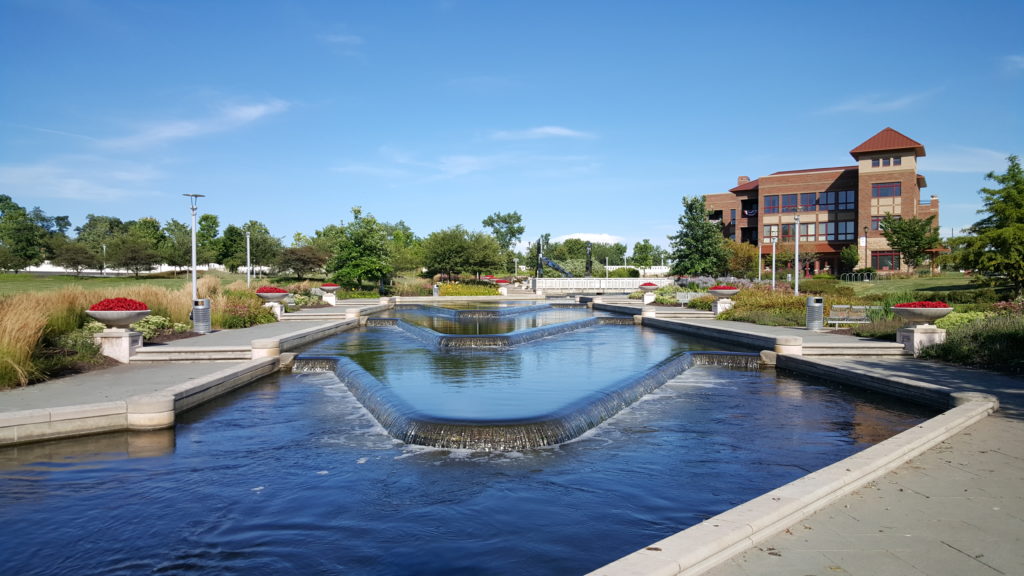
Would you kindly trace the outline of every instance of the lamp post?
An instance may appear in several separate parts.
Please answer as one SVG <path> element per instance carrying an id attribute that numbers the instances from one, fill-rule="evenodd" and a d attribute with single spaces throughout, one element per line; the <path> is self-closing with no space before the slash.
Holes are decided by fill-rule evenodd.
<path id="1" fill-rule="evenodd" d="M 862 267 L 863 268 L 869 267 L 868 246 L 867 242 L 868 230 L 868 226 L 864 226 L 863 231 L 864 233 L 863 238 L 864 248 L 865 246 L 864 255 L 864 263 Z"/>
<path id="2" fill-rule="evenodd" d="M 771 287 L 774 292 L 776 285 L 776 251 L 777 237 L 772 237 L 771 240 L 772 251 L 771 266 L 772 274 L 771 283 Z"/>
<path id="3" fill-rule="evenodd" d="M 194 303 L 198 297 L 197 290 L 197 280 L 196 269 L 197 265 L 196 246 L 196 227 L 197 199 L 206 196 L 201 194 L 183 194 L 183 196 L 189 197 L 191 209 L 191 268 L 192 290 L 192 298 Z"/>
<path id="4" fill-rule="evenodd" d="M 794 289 L 794 295 L 799 295 L 799 284 L 801 272 L 800 268 L 799 251 L 800 229 L 800 219 L 799 215 L 795 215 L 795 228 L 794 232 L 795 236 L 794 253 L 794 272 L 795 276 Z"/>
<path id="5" fill-rule="evenodd" d="M 250 286 L 251 274 L 251 265 L 250 232 L 246 230 L 246 260 L 247 276 L 247 280 L 246 284 L 247 288 Z"/>
<path id="6" fill-rule="evenodd" d="M 105 276 L 106 259 L 106 254 L 107 248 L 105 243 L 103 244 L 102 245 L 102 253 L 103 257 L 102 262 L 102 267 L 101 271 L 103 276 Z"/>

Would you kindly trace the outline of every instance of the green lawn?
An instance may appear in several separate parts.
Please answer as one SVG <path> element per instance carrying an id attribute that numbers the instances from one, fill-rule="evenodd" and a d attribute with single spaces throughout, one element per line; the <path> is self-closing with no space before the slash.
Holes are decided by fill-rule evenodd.
<path id="1" fill-rule="evenodd" d="M 103 277 L 81 277 L 57 275 L 44 275 L 24 273 L 16 274 L 0 274 L 0 297 L 18 293 L 57 290 L 70 286 L 79 286 L 89 290 L 140 284 L 152 285 L 172 289 L 177 289 L 190 282 L 190 275 L 186 273 L 180 274 L 176 277 L 158 276 L 143 276 L 136 280 L 133 276 Z"/>
<path id="2" fill-rule="evenodd" d="M 911 291 L 933 291 L 942 292 L 973 289 L 979 287 L 971 283 L 970 277 L 964 275 L 958 272 L 947 272 L 933 276 L 891 279 L 881 279 L 869 282 L 844 282 L 843 284 L 852 287 L 858 296 L 880 295 L 887 293 L 899 293 Z"/>

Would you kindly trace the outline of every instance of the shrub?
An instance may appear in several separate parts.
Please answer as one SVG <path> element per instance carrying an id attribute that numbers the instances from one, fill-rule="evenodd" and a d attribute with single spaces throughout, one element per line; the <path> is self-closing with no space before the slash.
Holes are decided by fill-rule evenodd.
<path id="1" fill-rule="evenodd" d="M 481 296 L 498 295 L 498 287 L 489 283 L 467 283 L 463 284 L 448 283 L 440 285 L 440 296 Z"/>
<path id="2" fill-rule="evenodd" d="M 972 322 L 986 319 L 995 315 L 993 312 L 983 312 L 979 311 L 967 312 L 961 312 L 955 311 L 950 313 L 946 316 L 935 321 L 935 325 L 940 328 L 948 330 L 954 328 L 963 326 Z"/>
<path id="3" fill-rule="evenodd" d="M 847 285 L 842 284 L 837 280 L 831 277 L 823 278 L 824 275 L 818 275 L 812 278 L 802 281 L 800 285 L 801 291 L 810 294 L 825 296 L 838 299 L 851 300 L 855 297 L 855 292 L 853 288 Z"/>
<path id="4" fill-rule="evenodd" d="M 881 318 L 879 319 L 873 319 L 870 323 L 853 325 L 851 328 L 851 334 L 862 337 L 895 341 L 898 330 L 904 326 L 904 322 L 900 319 L 896 318 Z"/>
<path id="5" fill-rule="evenodd" d="M 923 349 L 921 353 L 921 357 L 938 359 L 965 365 L 982 367 L 1017 374 L 1024 373 L 1024 358 L 1019 351 L 1024 348 L 1024 317 L 1018 315 L 998 314 L 990 317 L 974 321 L 949 329 L 945 343 Z"/>
<path id="6" fill-rule="evenodd" d="M 132 329 L 142 334 L 144 339 L 149 340 L 160 334 L 173 333 L 181 333 L 190 331 L 191 327 L 189 324 L 172 322 L 169 318 L 158 315 L 150 315 L 131 325 Z"/>
<path id="7" fill-rule="evenodd" d="M 707 296 L 701 296 L 690 299 L 686 304 L 686 307 L 697 310 L 711 311 L 716 298 L 709 295 Z"/>
<path id="8" fill-rule="evenodd" d="M 742 308 L 735 306 L 718 316 L 719 319 L 751 323 L 772 326 L 804 326 L 805 318 L 805 312 L 788 309 L 762 309 Z"/>
<path id="9" fill-rule="evenodd" d="M 618 268 L 613 270 L 608 273 L 608 277 L 615 278 L 636 278 L 640 277 L 640 271 L 634 268 Z"/>
<path id="10" fill-rule="evenodd" d="M 259 324 L 276 322 L 276 318 L 270 309 L 263 306 L 263 301 L 252 292 L 246 291 L 224 290 L 216 296 L 211 306 L 211 324 L 216 327 L 224 329 L 241 328 Z"/>

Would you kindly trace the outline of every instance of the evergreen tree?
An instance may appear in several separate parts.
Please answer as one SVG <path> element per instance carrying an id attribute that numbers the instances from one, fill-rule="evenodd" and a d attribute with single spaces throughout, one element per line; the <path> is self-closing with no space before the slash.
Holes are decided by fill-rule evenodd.
<path id="1" fill-rule="evenodd" d="M 986 283 L 1007 282 L 1018 295 L 1024 295 L 1024 172 L 1016 155 L 1010 155 L 1008 159 L 1009 165 L 1005 174 L 988 173 L 985 178 L 1002 186 L 996 189 L 983 188 L 979 191 L 984 201 L 984 208 L 978 212 L 986 215 L 971 227 L 974 236 L 965 240 L 960 260 L 966 268 L 971 268 L 980 273 L 979 280 Z"/>
<path id="2" fill-rule="evenodd" d="M 687 197 L 683 196 L 682 201 L 684 210 L 678 221 L 680 228 L 677 234 L 669 237 L 672 249 L 671 253 L 672 263 L 670 274 L 689 276 L 717 276 L 723 271 L 728 258 L 720 223 L 710 222 L 703 196 Z"/>

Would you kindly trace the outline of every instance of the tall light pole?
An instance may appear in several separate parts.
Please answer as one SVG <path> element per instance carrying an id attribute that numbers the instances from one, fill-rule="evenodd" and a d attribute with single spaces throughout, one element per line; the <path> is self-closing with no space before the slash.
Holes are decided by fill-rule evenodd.
<path id="1" fill-rule="evenodd" d="M 867 240 L 868 232 L 868 226 L 864 226 L 863 231 L 864 232 L 863 239 L 863 243 L 865 248 L 864 253 L 864 262 L 861 268 L 865 268 L 869 267 L 868 248 Z"/>
<path id="2" fill-rule="evenodd" d="M 795 228 L 794 232 L 795 236 L 794 259 L 794 272 L 795 276 L 794 291 L 794 295 L 799 295 L 799 284 L 801 273 L 799 256 L 800 224 L 800 219 L 799 215 L 795 215 Z"/>
<path id="3" fill-rule="evenodd" d="M 191 267 L 192 289 L 192 294 L 193 306 L 198 297 L 197 288 L 197 276 L 196 272 L 197 262 L 196 241 L 197 203 L 197 199 L 206 196 L 201 194 L 183 194 L 183 196 L 189 197 L 190 201 L 192 222 L 191 220 Z"/>
<path id="4" fill-rule="evenodd" d="M 776 249 L 777 237 L 772 237 L 771 241 L 772 250 L 771 267 L 772 272 L 771 287 L 774 292 L 776 285 Z"/>
<path id="5" fill-rule="evenodd" d="M 246 284 L 247 288 L 250 286 L 251 270 L 251 263 L 250 236 L 250 232 L 246 230 L 246 260 L 247 276 L 247 280 Z"/>

